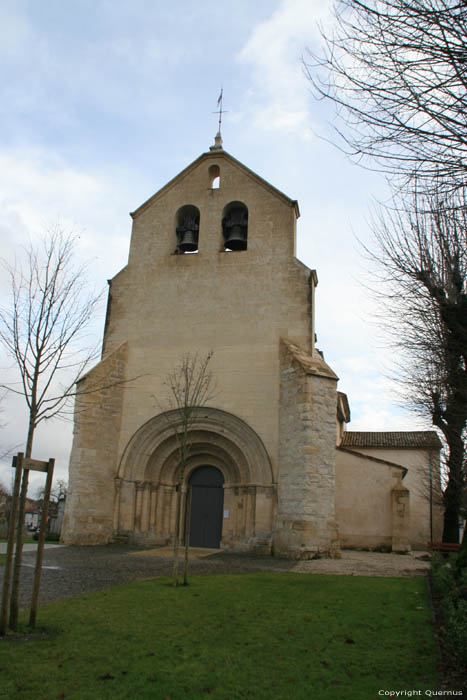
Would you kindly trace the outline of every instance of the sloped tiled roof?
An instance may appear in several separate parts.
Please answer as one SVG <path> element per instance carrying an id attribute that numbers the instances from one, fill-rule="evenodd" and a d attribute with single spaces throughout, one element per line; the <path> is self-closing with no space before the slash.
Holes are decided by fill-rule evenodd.
<path id="1" fill-rule="evenodd" d="M 441 449 L 442 445 L 436 431 L 414 431 L 392 432 L 369 432 L 347 431 L 343 435 L 341 446 L 349 448 L 362 448 L 411 449 Z"/>

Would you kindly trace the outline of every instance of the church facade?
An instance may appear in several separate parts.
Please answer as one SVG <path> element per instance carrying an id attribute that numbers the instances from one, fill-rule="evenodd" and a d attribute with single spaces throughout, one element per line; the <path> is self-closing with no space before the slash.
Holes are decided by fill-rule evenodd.
<path id="1" fill-rule="evenodd" d="M 176 432 L 180 416 L 164 407 L 167 376 L 186 354 L 213 355 L 210 363 L 217 389 L 209 404 L 197 407 L 190 428 L 190 449 L 182 490 L 192 486 L 191 545 L 298 558 L 337 554 L 341 546 L 379 548 L 403 551 L 423 546 L 439 532 L 440 512 L 425 494 L 428 473 L 431 491 L 439 482 L 439 440 L 434 432 L 392 433 L 353 433 L 345 429 L 350 417 L 347 397 L 337 389 L 338 378 L 315 345 L 315 293 L 318 277 L 294 256 L 298 204 L 224 151 L 219 133 L 213 146 L 131 214 L 133 225 L 128 265 L 109 281 L 109 296 L 101 362 L 81 380 L 76 406 L 69 490 L 62 539 L 69 544 L 103 544 L 115 541 L 129 541 L 149 545 L 166 545 L 174 539 L 180 465 Z"/>

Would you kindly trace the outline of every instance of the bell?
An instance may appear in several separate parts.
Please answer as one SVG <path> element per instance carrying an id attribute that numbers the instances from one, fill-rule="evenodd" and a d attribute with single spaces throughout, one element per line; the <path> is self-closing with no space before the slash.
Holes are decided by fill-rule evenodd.
<path id="1" fill-rule="evenodd" d="M 226 249 L 229 249 L 235 251 L 246 250 L 247 248 L 248 213 L 245 207 L 241 206 L 234 206 L 223 220 L 224 244 Z"/>
<path id="2" fill-rule="evenodd" d="M 247 249 L 247 242 L 246 227 L 236 224 L 238 225 L 234 225 L 228 229 L 227 234 L 225 238 L 225 247 L 229 249 L 234 251 L 245 250 Z"/>
<path id="3" fill-rule="evenodd" d="M 181 234 L 179 246 L 179 250 L 183 252 L 195 252 L 198 248 L 197 236 L 194 230 L 186 230 Z"/>

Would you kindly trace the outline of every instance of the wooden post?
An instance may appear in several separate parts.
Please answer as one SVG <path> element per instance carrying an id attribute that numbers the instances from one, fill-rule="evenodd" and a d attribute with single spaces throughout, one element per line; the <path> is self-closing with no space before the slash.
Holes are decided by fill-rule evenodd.
<path id="1" fill-rule="evenodd" d="M 21 488 L 19 504 L 18 521 L 16 539 L 16 544 L 10 605 L 10 611 L 9 626 L 13 631 L 17 631 L 18 627 L 19 596 L 20 578 L 22 556 L 25 510 L 29 476 L 29 469 L 23 468 Z M 21 457 L 19 460 L 21 465 L 24 465 L 24 461 Z"/>
<path id="2" fill-rule="evenodd" d="M 55 460 L 50 458 L 48 462 L 47 475 L 43 502 L 42 515 L 38 544 L 32 597 L 29 622 L 29 627 L 35 627 L 37 611 L 39 590 L 44 546 L 46 535 L 50 497 Z"/>
<path id="3" fill-rule="evenodd" d="M 186 586 L 188 585 L 188 569 L 189 549 L 190 535 L 191 513 L 192 491 L 192 487 L 189 485 L 186 497 L 185 522 L 185 528 L 184 537 L 185 541 L 184 564 L 184 574 L 183 585 Z"/>
<path id="4" fill-rule="evenodd" d="M 14 456 L 12 460 L 12 465 L 15 470 L 15 477 L 12 496 L 8 535 L 8 539 L 6 560 L 4 572 L 3 588 L 0 617 L 0 636 L 4 636 L 6 632 L 8 607 L 14 546 L 15 533 L 17 520 L 18 508 L 18 501 L 22 469 L 21 464 L 23 453 L 19 453 L 18 456 Z"/>
<path id="5" fill-rule="evenodd" d="M 37 607 L 37 602 L 48 511 L 53 474 L 54 458 L 46 462 L 23 457 L 23 452 L 13 457 L 12 466 L 16 469 L 12 498 L 12 502 L 8 535 L 7 558 L 4 575 L 3 589 L 0 616 L 0 635 L 5 635 L 7 624 L 7 614 L 15 535 L 16 530 L 16 548 L 14 560 L 12 590 L 11 589 L 9 627 L 15 632 L 18 628 L 19 594 L 25 510 L 29 475 L 29 470 L 47 472 L 47 477 L 44 501 L 43 516 L 36 560 L 36 566 L 31 613 L 32 625 L 34 626 Z"/>

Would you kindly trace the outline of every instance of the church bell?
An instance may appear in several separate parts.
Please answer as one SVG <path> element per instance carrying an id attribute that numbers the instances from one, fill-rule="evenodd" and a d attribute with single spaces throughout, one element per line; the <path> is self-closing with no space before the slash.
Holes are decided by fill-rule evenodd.
<path id="1" fill-rule="evenodd" d="M 230 211 L 228 216 L 223 220 L 224 240 L 225 248 L 235 251 L 243 250 L 247 250 L 247 240 L 248 214 L 246 210 L 241 207 L 236 207 Z"/>
<path id="2" fill-rule="evenodd" d="M 179 243 L 178 244 L 178 250 L 183 253 L 188 252 L 194 252 L 198 250 L 199 219 L 197 220 L 195 216 L 188 214 L 183 217 L 182 225 L 176 228 Z"/>
<path id="3" fill-rule="evenodd" d="M 179 249 L 184 252 L 195 252 L 198 248 L 197 237 L 196 233 L 192 230 L 187 230 L 182 233 L 180 238 Z"/>

